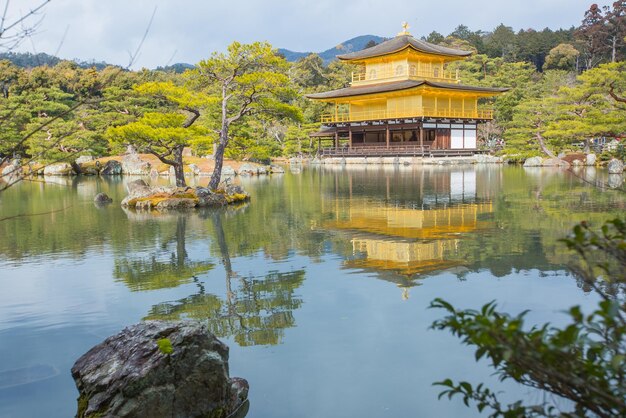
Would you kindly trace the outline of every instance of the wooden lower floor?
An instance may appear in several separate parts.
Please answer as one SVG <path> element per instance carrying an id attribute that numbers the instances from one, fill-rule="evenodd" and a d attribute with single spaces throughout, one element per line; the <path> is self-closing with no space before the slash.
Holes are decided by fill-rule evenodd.
<path id="1" fill-rule="evenodd" d="M 378 123 L 350 124 L 327 126 L 311 136 L 318 138 L 318 152 L 323 156 L 374 156 L 397 155 L 424 156 L 439 156 L 454 155 L 463 156 L 478 153 L 477 134 L 478 121 L 473 120 L 455 121 L 444 121 L 383 121 Z"/>

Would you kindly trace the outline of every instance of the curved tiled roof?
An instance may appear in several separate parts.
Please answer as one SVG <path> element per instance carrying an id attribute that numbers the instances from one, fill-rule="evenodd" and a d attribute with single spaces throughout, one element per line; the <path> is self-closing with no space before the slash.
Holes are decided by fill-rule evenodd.
<path id="1" fill-rule="evenodd" d="M 348 61 L 364 59 L 386 55 L 408 48 L 412 48 L 420 52 L 430 54 L 459 57 L 467 57 L 473 53 L 470 51 L 458 50 L 437 45 L 421 40 L 417 39 L 410 35 L 406 35 L 397 36 L 372 47 L 359 51 L 337 56 L 338 59 Z"/>
<path id="2" fill-rule="evenodd" d="M 424 85 L 437 88 L 454 90 L 471 91 L 486 93 L 502 93 L 508 91 L 508 88 L 497 88 L 470 86 L 458 84 L 434 82 L 425 80 L 403 80 L 405 81 L 392 82 L 369 85 L 344 88 L 325 92 L 305 95 L 307 98 L 316 99 L 330 99 L 380 93 L 396 91 L 406 90 Z"/>

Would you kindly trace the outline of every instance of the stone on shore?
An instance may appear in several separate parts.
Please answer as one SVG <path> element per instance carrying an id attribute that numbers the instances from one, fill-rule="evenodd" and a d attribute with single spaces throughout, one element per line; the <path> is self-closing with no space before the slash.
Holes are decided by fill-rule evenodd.
<path id="1" fill-rule="evenodd" d="M 542 165 L 546 167 L 569 167 L 570 164 L 566 161 L 562 159 L 558 158 L 551 158 L 547 159 L 543 159 L 542 161 Z"/>
<path id="2" fill-rule="evenodd" d="M 278 165 L 271 165 L 270 168 L 270 172 L 273 174 L 284 174 L 285 172 L 284 168 Z"/>
<path id="3" fill-rule="evenodd" d="M 526 159 L 523 165 L 525 167 L 537 167 L 542 166 L 542 158 L 540 157 L 531 157 Z"/>
<path id="4" fill-rule="evenodd" d="M 233 177 L 237 174 L 235 170 L 230 166 L 229 165 L 225 165 L 222 167 L 221 176 L 222 177 Z"/>
<path id="5" fill-rule="evenodd" d="M 129 327 L 94 347 L 76 361 L 71 371 L 79 392 L 77 417 L 197 417 L 226 418 L 247 402 L 248 384 L 243 378 L 229 378 L 228 347 L 211 334 L 205 324 L 188 321 L 179 322 L 147 321 Z"/>
<path id="6" fill-rule="evenodd" d="M 238 171 L 238 175 L 243 176 L 250 176 L 257 175 L 258 171 L 257 166 L 249 163 L 245 163 L 240 166 L 240 167 Z"/>
<path id="7" fill-rule="evenodd" d="M 624 163 L 620 160 L 614 158 L 608 162 L 608 168 L 609 174 L 622 174 L 624 170 Z"/>
<path id="8" fill-rule="evenodd" d="M 115 160 L 108 160 L 104 165 L 101 171 L 100 170 L 100 175 L 121 175 L 122 173 L 122 167 L 121 163 Z"/>
<path id="9" fill-rule="evenodd" d="M 478 164 L 499 164 L 503 163 L 503 159 L 502 157 L 485 154 L 476 154 L 474 158 L 475 158 L 475 162 Z"/>
<path id="10" fill-rule="evenodd" d="M 75 163 L 79 165 L 94 161 L 94 157 L 93 156 L 85 155 L 83 156 L 79 156 L 75 161 Z"/>
<path id="11" fill-rule="evenodd" d="M 22 167 L 18 161 L 14 160 L 8 165 L 3 168 L 1 173 L 1 177 L 5 177 L 11 180 L 16 180 L 22 177 L 23 173 Z"/>
<path id="12" fill-rule="evenodd" d="M 63 163 L 59 163 L 48 165 L 44 168 L 43 174 L 46 176 L 66 176 L 73 175 L 74 172 L 70 164 L 65 162 L 61 162 Z"/>
<path id="13" fill-rule="evenodd" d="M 593 166 L 596 164 L 597 158 L 596 154 L 590 153 L 591 154 L 587 154 L 585 158 L 585 165 L 588 166 Z"/>
<path id="14" fill-rule="evenodd" d="M 134 175 L 149 176 L 151 168 L 151 166 L 149 162 L 141 160 L 138 154 L 134 153 L 130 153 L 123 156 L 121 166 L 122 164 L 122 174 L 127 175 Z"/>
<path id="15" fill-rule="evenodd" d="M 201 170 L 197 165 L 192 163 L 193 164 L 189 164 L 189 169 L 192 175 L 197 176 L 198 176 L 201 174 Z"/>

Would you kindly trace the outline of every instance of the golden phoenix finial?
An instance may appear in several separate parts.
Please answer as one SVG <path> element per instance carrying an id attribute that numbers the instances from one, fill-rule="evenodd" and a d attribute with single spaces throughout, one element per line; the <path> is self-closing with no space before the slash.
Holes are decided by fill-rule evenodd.
<path id="1" fill-rule="evenodd" d="M 410 34 L 408 30 L 410 26 L 409 26 L 408 22 L 404 21 L 406 22 L 402 22 L 402 25 L 403 31 L 399 33 L 398 32 L 398 36 L 404 35 L 408 35 Z"/>

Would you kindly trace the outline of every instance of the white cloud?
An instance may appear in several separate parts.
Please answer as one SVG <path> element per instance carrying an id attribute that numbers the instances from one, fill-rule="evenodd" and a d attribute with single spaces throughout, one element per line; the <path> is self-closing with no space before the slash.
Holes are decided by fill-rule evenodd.
<path id="1" fill-rule="evenodd" d="M 86 60 L 94 59 L 124 65 L 128 62 L 129 51 L 137 47 L 156 4 L 157 11 L 151 30 L 135 67 L 153 67 L 166 64 L 176 50 L 174 62 L 197 62 L 216 50 L 222 50 L 233 40 L 245 42 L 267 40 L 275 46 L 301 51 L 322 51 L 352 37 L 365 34 L 392 36 L 400 30 L 400 21 L 409 21 L 413 35 L 425 35 L 434 30 L 446 34 L 462 23 L 474 30 L 493 30 L 500 22 L 518 29 L 531 27 L 536 29 L 568 27 L 579 24 L 589 4 L 589 0 L 520 0 L 495 2 L 491 0 L 451 0 L 435 5 L 431 2 L 401 0 L 389 2 L 368 0 L 318 0 L 266 1 L 242 0 L 199 1 L 195 0 L 160 1 L 138 0 L 53 0 L 45 9 L 45 17 L 38 33 L 33 39 L 34 48 L 39 52 L 55 53 L 67 27 L 68 33 L 59 53 L 62 57 Z M 39 4 L 41 0 L 13 0 L 10 4 L 11 10 L 15 15 Z M 32 51 L 31 42 L 22 44 L 21 50 Z"/>

